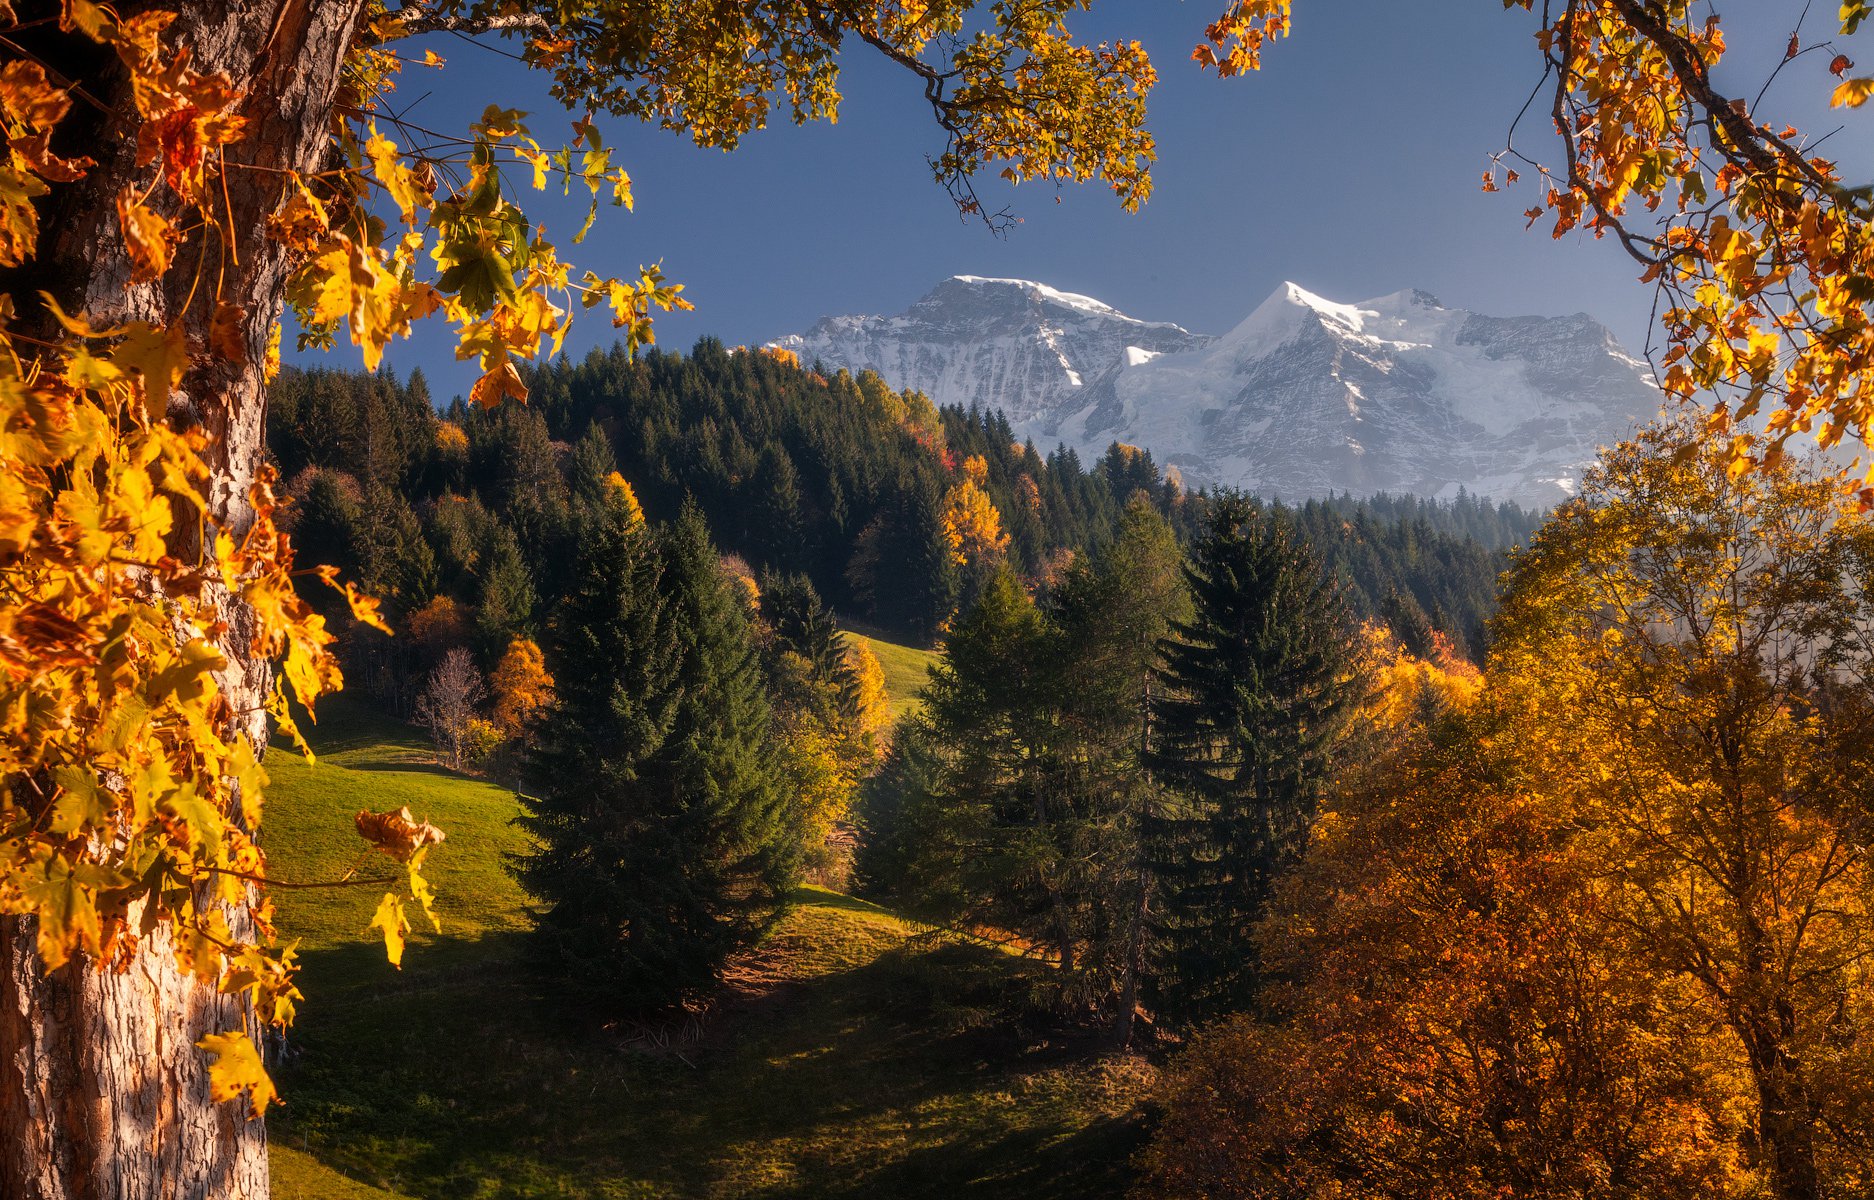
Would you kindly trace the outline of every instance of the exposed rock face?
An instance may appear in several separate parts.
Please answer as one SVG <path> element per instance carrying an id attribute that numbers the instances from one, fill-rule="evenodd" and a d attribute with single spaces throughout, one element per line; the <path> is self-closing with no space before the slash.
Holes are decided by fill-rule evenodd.
<path id="1" fill-rule="evenodd" d="M 1216 339 L 1131 318 L 1097 301 L 1022 281 L 959 277 L 945 282 L 899 317 L 833 317 L 779 343 L 831 366 L 875 370 L 895 387 L 923 390 L 938 402 L 1002 408 L 1019 431 L 1046 447 L 1062 440 L 1087 455 L 1116 440 L 1144 446 L 1193 485 L 1234 485 L 1268 495 L 1299 497 L 1337 491 L 1452 495 L 1460 488 L 1533 507 L 1565 499 L 1600 446 L 1619 440 L 1656 413 L 1661 398 L 1646 364 L 1625 353 L 1607 329 L 1588 316 L 1497 318 L 1449 308 L 1415 290 L 1353 305 L 1336 304 L 1286 283 L 1231 331 Z"/>

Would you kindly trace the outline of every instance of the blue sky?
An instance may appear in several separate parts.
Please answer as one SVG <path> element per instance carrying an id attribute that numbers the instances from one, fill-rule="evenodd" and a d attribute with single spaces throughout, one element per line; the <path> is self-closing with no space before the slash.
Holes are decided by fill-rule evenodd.
<path id="1" fill-rule="evenodd" d="M 1215 333 L 1229 328 L 1285 279 L 1342 302 L 1419 287 L 1454 305 L 1496 314 L 1591 312 L 1638 352 L 1647 338 L 1652 295 L 1615 244 L 1524 230 L 1525 193 L 1482 194 L 1478 180 L 1540 73 L 1535 17 L 1490 0 L 1297 0 L 1295 34 L 1269 50 L 1262 73 L 1224 82 L 1197 70 L 1187 53 L 1223 0 L 1100 0 L 1076 27 L 1083 38 L 1137 37 L 1160 70 L 1148 118 L 1159 144 L 1155 195 L 1139 214 L 1126 214 L 1102 186 L 985 188 L 1024 219 L 1006 239 L 960 219 L 924 163 L 942 144 L 912 79 L 859 46 L 845 56 L 843 116 L 837 125 L 781 126 L 753 135 L 733 154 L 698 149 L 675 135 L 622 121 L 601 122 L 636 185 L 637 211 L 605 210 L 587 242 L 561 252 L 605 275 L 659 260 L 698 308 L 659 318 L 659 344 L 684 350 L 705 333 L 739 345 L 797 331 L 826 313 L 899 311 L 949 274 L 1027 277 L 1100 298 L 1137 317 Z M 558 141 L 566 118 L 524 68 L 499 54 L 447 36 L 430 43 L 448 62 L 441 71 L 407 68 L 396 101 L 412 122 L 457 131 L 490 101 L 530 110 L 541 141 Z M 1825 55 L 1809 55 L 1787 70 L 1758 113 L 1819 133 L 1846 123 L 1829 145 L 1852 182 L 1874 177 L 1874 118 L 1830 112 Z M 1719 86 L 1752 95 L 1782 55 L 1801 0 L 1737 0 L 1720 6 L 1733 50 Z M 392 348 L 388 361 L 400 372 L 421 365 L 440 398 L 465 389 L 472 377 L 438 328 Z M 565 238 L 583 218 L 583 207 L 529 198 L 529 209 Z M 609 320 L 587 313 L 567 341 L 573 354 L 614 340 Z M 1554 148 L 1539 117 L 1526 123 L 1518 141 L 1547 153 Z M 1822 40 L 1836 5 L 1818 2 L 1807 40 Z M 1843 48 L 1874 68 L 1874 33 Z M 297 358 L 355 367 L 357 349 Z"/>

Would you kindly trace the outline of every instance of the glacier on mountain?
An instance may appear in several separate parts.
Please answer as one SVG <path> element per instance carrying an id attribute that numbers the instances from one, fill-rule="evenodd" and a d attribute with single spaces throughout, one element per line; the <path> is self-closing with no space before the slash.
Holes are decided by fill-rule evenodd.
<path id="1" fill-rule="evenodd" d="M 1460 489 L 1533 507 L 1565 499 L 1598 451 L 1656 415 L 1661 399 L 1648 365 L 1625 352 L 1606 328 L 1585 314 L 1562 317 L 1493 317 L 1445 307 L 1424 292 L 1408 291 L 1354 304 L 1335 303 L 1287 282 L 1231 330 L 1217 338 L 1129 316 L 1097 300 L 1027 281 L 960 276 L 945 281 L 899 316 L 833 316 L 776 343 L 830 367 L 876 370 L 893 387 L 921 390 L 939 403 L 1000 409 L 1045 451 L 1061 441 L 1089 457 L 1115 440 L 1145 447 L 1193 486 L 1227 485 L 1292 498 L 1344 491 L 1452 496 Z"/>

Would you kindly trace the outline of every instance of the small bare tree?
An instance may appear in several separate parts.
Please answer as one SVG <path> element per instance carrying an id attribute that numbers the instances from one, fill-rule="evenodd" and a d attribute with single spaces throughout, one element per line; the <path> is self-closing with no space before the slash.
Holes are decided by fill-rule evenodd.
<path id="1" fill-rule="evenodd" d="M 457 647 L 449 650 L 441 662 L 430 674 L 424 691 L 418 699 L 416 713 L 418 721 L 429 729 L 439 756 L 453 769 L 462 769 L 464 741 L 478 704 L 486 696 L 483 681 L 467 648 Z"/>

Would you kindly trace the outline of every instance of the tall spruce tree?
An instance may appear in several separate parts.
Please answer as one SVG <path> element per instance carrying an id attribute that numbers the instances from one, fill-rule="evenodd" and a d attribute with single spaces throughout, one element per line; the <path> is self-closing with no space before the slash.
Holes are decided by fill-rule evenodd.
<path id="1" fill-rule="evenodd" d="M 902 899 L 924 912 L 1017 933 L 1058 960 L 1058 999 L 1074 1015 L 1112 1019 L 1116 1036 L 1128 1037 L 1143 935 L 1145 878 L 1142 827 L 1157 788 L 1141 768 L 1149 687 L 1166 623 L 1187 608 L 1175 536 L 1148 504 L 1128 511 L 1118 539 L 1096 562 L 1070 570 L 1045 607 L 1037 607 L 1006 567 L 1000 568 L 947 639 L 942 662 L 932 672 L 923 719 L 901 726 L 893 759 L 866 796 L 866 817 L 877 844 L 862 865 L 872 880 L 896 886 Z"/>
<path id="2" fill-rule="evenodd" d="M 1079 840 L 1091 852 L 1078 855 L 1079 890 L 1085 895 L 1086 962 L 1091 992 L 1099 1007 L 1111 1012 L 1114 1038 L 1121 1046 L 1131 1041 L 1148 943 L 1148 922 L 1154 889 L 1145 836 L 1151 816 L 1162 808 L 1161 785 L 1143 769 L 1161 643 L 1175 623 L 1189 620 L 1192 605 L 1182 574 L 1183 556 L 1174 531 L 1146 498 L 1136 494 L 1121 516 L 1116 539 L 1089 567 L 1071 570 L 1051 604 L 1061 641 L 1058 691 L 1083 828 Z"/>
<path id="3" fill-rule="evenodd" d="M 476 636 L 483 662 L 492 665 L 515 637 L 532 637 L 537 593 L 527 561 L 515 532 L 506 525 L 490 524 L 476 566 L 477 599 L 475 620 Z"/>
<path id="4" fill-rule="evenodd" d="M 533 945 L 539 962 L 571 995 L 602 1012 L 639 1012 L 668 1007 L 710 985 L 726 956 L 755 939 L 778 914 L 794 867 L 765 738 L 767 710 L 740 605 L 726 589 L 700 518 L 692 508 L 661 536 L 649 533 L 629 491 L 616 485 L 583 536 L 574 585 L 562 604 L 549 646 L 549 665 L 558 683 L 558 704 L 531 756 L 522 823 L 536 843 L 511 863 L 517 877 L 535 901 Z"/>
<path id="5" fill-rule="evenodd" d="M 1323 582 L 1320 567 L 1283 514 L 1268 512 L 1245 496 L 1219 496 L 1206 534 L 1195 544 L 1185 573 L 1194 606 L 1190 620 L 1176 623 L 1165 645 L 1147 764 L 1169 793 L 1148 824 L 1149 857 L 1159 896 L 1153 928 L 1159 953 L 1152 991 L 1158 1010 L 1184 1025 L 1251 1006 L 1261 979 L 1251 929 L 1265 909 L 1274 881 L 1303 848 L 1352 686 L 1348 673 L 1349 626 L 1338 598 Z"/>
<path id="6" fill-rule="evenodd" d="M 767 734 L 771 714 L 744 598 L 723 571 L 700 507 L 686 502 L 678 519 L 659 537 L 665 575 L 662 591 L 671 605 L 680 656 L 673 683 L 679 693 L 673 736 L 663 757 L 670 797 L 680 815 L 687 842 L 684 896 L 691 905 L 688 915 L 672 910 L 696 935 L 697 963 L 707 962 L 711 973 L 729 953 L 755 940 L 777 920 L 801 870 L 799 831 L 789 826 L 793 814 Z"/>
<path id="7" fill-rule="evenodd" d="M 919 818 L 926 835 L 914 854 L 915 904 L 947 919 L 1017 931 L 1059 959 L 1067 975 L 1076 970 L 1078 945 L 1069 898 L 1061 889 L 1056 826 L 1067 800 L 1058 749 L 1052 670 L 1057 648 L 1053 627 L 1009 569 L 1001 565 L 989 579 L 977 601 L 955 625 L 923 694 L 943 765 L 935 792 L 927 798 L 936 810 Z"/>

